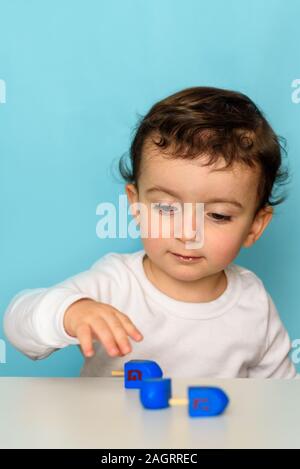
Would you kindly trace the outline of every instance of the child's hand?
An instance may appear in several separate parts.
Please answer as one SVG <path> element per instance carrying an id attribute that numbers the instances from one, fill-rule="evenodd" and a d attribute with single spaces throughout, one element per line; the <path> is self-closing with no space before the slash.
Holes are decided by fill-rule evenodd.
<path id="1" fill-rule="evenodd" d="M 93 344 L 94 337 L 101 342 L 110 356 L 124 355 L 131 352 L 131 345 L 128 339 L 128 335 L 137 341 L 144 339 L 142 335 L 131 321 L 128 316 L 122 313 L 112 306 L 108 304 L 95 301 L 91 299 L 80 299 L 69 306 L 66 311 L 64 317 L 64 326 L 65 330 L 70 336 L 77 337 L 80 343 L 83 354 L 87 357 L 91 357 L 94 353 Z"/>

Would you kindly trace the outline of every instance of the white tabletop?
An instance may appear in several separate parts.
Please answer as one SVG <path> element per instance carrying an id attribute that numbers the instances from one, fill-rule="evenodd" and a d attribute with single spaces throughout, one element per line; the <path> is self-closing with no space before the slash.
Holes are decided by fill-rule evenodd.
<path id="1" fill-rule="evenodd" d="M 173 397 L 186 397 L 187 386 L 196 385 L 210 385 L 222 387 L 231 399 L 225 414 L 217 417 L 203 418 L 189 418 L 186 407 L 171 407 L 161 410 L 148 410 L 143 408 L 139 401 L 138 390 L 124 389 L 122 378 L 0 378 L 0 448 L 161 448 L 165 449 L 184 448 L 300 448 L 300 380 L 209 379 L 176 379 L 172 380 Z"/>

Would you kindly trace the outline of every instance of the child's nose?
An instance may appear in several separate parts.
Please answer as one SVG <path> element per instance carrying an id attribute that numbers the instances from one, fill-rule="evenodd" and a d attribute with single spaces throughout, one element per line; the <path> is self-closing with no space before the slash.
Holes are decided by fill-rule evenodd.
<path id="1" fill-rule="evenodd" d="M 184 223 L 183 226 L 181 240 L 184 241 L 191 241 L 196 239 L 196 233 L 197 235 L 196 229 L 194 226 L 194 224 L 189 222 L 190 223 Z M 186 226 L 187 225 L 189 226 Z"/>
<path id="2" fill-rule="evenodd" d="M 202 208 L 197 207 L 193 207 L 189 205 L 185 208 L 183 218 L 182 216 L 182 221 L 181 240 L 184 241 L 200 240 L 204 237 L 203 229 L 204 231 L 204 226 L 202 214 Z"/>

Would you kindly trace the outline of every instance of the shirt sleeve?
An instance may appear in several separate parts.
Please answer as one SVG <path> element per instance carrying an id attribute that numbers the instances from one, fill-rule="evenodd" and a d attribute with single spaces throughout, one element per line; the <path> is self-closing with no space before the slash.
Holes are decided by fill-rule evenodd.
<path id="1" fill-rule="evenodd" d="M 87 298 L 107 303 L 110 299 L 113 284 L 120 284 L 120 264 L 112 253 L 104 256 L 90 267 L 91 268 L 49 288 L 26 289 L 21 291 L 11 300 L 4 314 L 4 331 L 9 341 L 20 351 L 32 359 L 41 359 L 46 357 L 56 350 L 72 344 L 79 344 L 78 339 L 67 334 L 63 325 L 64 314 L 68 307 L 79 299 Z"/>
<path id="2" fill-rule="evenodd" d="M 298 377 L 294 366 L 289 357 L 289 353 L 291 348 L 291 343 L 288 334 L 281 321 L 275 305 L 271 297 L 268 292 L 266 292 L 268 297 L 268 311 L 267 324 L 264 344 L 259 361 L 252 367 L 248 369 L 248 378 L 293 378 Z"/>

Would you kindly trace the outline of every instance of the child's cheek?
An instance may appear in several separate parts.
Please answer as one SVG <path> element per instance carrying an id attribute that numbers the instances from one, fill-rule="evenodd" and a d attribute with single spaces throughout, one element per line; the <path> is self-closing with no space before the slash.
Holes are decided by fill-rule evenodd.
<path id="1" fill-rule="evenodd" d="M 164 251 L 162 244 L 162 241 L 159 239 L 148 238 L 144 238 L 143 241 L 144 248 L 147 253 L 151 259 L 156 259 L 159 261 Z"/>
<path id="2" fill-rule="evenodd" d="M 205 232 L 205 236 L 203 250 L 206 257 L 214 260 L 215 262 L 227 265 L 233 261 L 237 256 L 241 247 L 241 236 L 237 233 L 233 231 L 225 230 L 211 231 L 210 233 L 208 229 Z"/>

